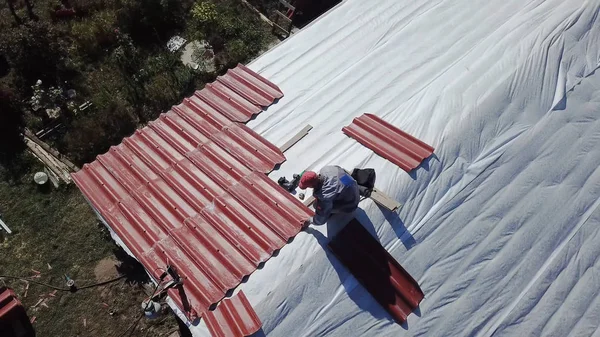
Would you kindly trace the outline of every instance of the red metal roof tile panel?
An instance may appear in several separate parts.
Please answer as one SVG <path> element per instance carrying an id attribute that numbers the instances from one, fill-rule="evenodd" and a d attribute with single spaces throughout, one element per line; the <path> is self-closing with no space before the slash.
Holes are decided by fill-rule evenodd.
<path id="1" fill-rule="evenodd" d="M 315 214 L 305 206 L 297 199 L 293 197 L 288 193 L 284 193 L 282 188 L 263 174 L 254 173 L 244 178 L 238 185 L 232 187 L 229 192 L 244 205 L 244 207 L 250 210 L 266 224 L 272 228 L 282 239 L 286 241 L 297 234 L 301 229 L 308 218 Z M 277 247 L 281 248 L 283 244 Z"/>
<path id="2" fill-rule="evenodd" d="M 240 179 L 253 171 L 245 166 L 243 162 L 238 160 L 227 151 L 213 142 L 202 146 L 188 155 L 188 159 L 203 172 L 213 181 L 224 189 L 228 189 Z"/>
<path id="3" fill-rule="evenodd" d="M 272 254 L 277 249 L 286 243 L 276 236 L 271 229 L 249 212 L 229 194 L 225 195 L 214 200 L 214 207 L 208 208 L 202 211 L 200 215 L 224 237 L 230 242 L 250 261 L 256 266 L 260 263 L 266 261 Z M 240 215 L 240 210 L 244 212 L 246 216 Z"/>
<path id="4" fill-rule="evenodd" d="M 390 124 L 376 116 L 371 114 L 365 114 L 354 119 L 352 123 L 342 129 L 344 133 L 353 138 L 376 153 L 392 162 L 408 172 L 419 166 L 422 161 L 433 154 L 434 148 Z"/>
<path id="5" fill-rule="evenodd" d="M 195 275 L 196 283 L 198 277 L 211 281 L 213 287 L 224 295 L 226 288 L 233 287 L 256 268 L 258 264 L 269 258 L 274 250 L 281 248 L 290 236 L 297 234 L 303 222 L 312 213 L 296 200 L 296 209 L 290 210 L 288 205 L 282 208 L 275 205 L 261 204 L 262 209 L 248 207 L 255 204 L 246 200 L 243 204 L 239 199 L 239 185 L 257 192 L 248 191 L 249 196 L 257 195 L 258 200 L 276 200 L 285 203 L 291 196 L 263 174 L 246 168 L 234 158 L 222 150 L 213 156 L 232 170 L 205 171 L 186 157 L 161 172 L 153 172 L 157 165 L 152 169 L 155 179 L 147 181 L 128 170 L 116 147 L 97 161 L 86 166 L 73 177 L 84 193 L 130 250 L 148 269 L 165 267 L 167 261 L 187 275 Z M 209 264 L 205 253 L 209 246 L 193 235 L 189 235 L 188 229 L 205 234 L 226 257 L 219 262 L 227 266 L 228 274 L 221 269 L 207 269 L 219 261 L 214 260 Z M 186 288 L 193 292 L 199 291 L 203 294 L 185 294 L 186 299 L 177 299 L 177 303 L 186 304 L 196 312 L 200 312 L 205 302 L 215 298 L 209 290 L 195 286 Z M 280 216 L 282 212 L 294 215 L 298 218 Z M 172 248 L 162 251 L 158 248 L 168 246 Z M 182 181 L 174 180 L 174 176 L 181 177 Z M 153 255 L 161 253 L 165 256 L 157 257 Z M 204 160 L 211 156 L 201 155 Z M 267 194 L 282 194 L 274 197 Z M 193 203 L 203 198 L 204 202 Z M 209 167 L 218 166 L 213 162 Z M 232 177 L 231 172 L 238 172 Z M 293 226 L 286 222 L 293 221 Z"/>
<path id="6" fill-rule="evenodd" d="M 204 319 L 212 337 L 243 337 L 251 335 L 255 333 L 261 328 L 262 323 L 242 290 L 232 297 L 224 299 L 217 307 L 214 311 L 207 312 Z"/>
<path id="7" fill-rule="evenodd" d="M 272 104 L 277 99 L 283 97 L 283 93 L 277 86 L 251 70 L 240 64 L 238 67 L 228 70 L 226 74 L 217 78 L 217 81 L 225 85 L 242 96 L 247 100 L 258 106 L 266 107 Z"/>
<path id="8" fill-rule="evenodd" d="M 234 104 L 240 108 L 247 111 L 251 111 L 257 114 L 261 112 L 262 108 L 258 105 L 249 100 L 245 97 L 241 95 L 236 91 L 226 85 L 218 80 L 214 82 L 206 85 L 212 90 L 216 92 L 229 100 Z"/>
<path id="9" fill-rule="evenodd" d="M 3 337 L 31 337 L 35 336 L 35 332 L 26 313 L 25 309 L 12 290 L 6 287 L 0 287 L 0 334 Z"/>
<path id="10" fill-rule="evenodd" d="M 182 104 L 172 107 L 172 111 L 189 124 L 192 125 L 195 130 L 201 134 L 207 137 L 217 132 L 223 127 L 232 123 L 228 118 L 212 108 L 201 100 L 193 96 L 189 98 L 185 98 Z"/>
<path id="11" fill-rule="evenodd" d="M 253 92 L 265 97 L 271 102 L 266 105 L 258 104 L 262 106 L 268 106 L 276 100 L 284 96 L 282 90 L 276 85 L 240 63 L 237 67 L 229 70 L 224 78 L 230 77 L 238 81 L 243 86 L 241 87 L 237 86 L 232 86 L 232 90 L 235 87 L 238 92 Z"/>
<path id="12" fill-rule="evenodd" d="M 245 121 L 258 108 L 243 95 L 220 82 L 204 90 L 212 92 L 209 100 L 203 99 L 201 94 L 191 97 L 131 136 L 71 176 L 83 194 L 109 226 L 156 280 L 168 265 L 172 265 L 184 279 L 183 286 L 167 291 L 174 302 L 192 319 L 203 315 L 214 304 L 220 301 L 228 290 L 237 286 L 245 276 L 250 274 L 299 231 L 312 212 L 263 174 L 286 160 L 281 151 L 244 125 L 235 122 L 227 116 L 246 116 L 240 119 Z M 254 77 L 253 81 L 263 81 Z"/>
<path id="13" fill-rule="evenodd" d="M 193 222 L 188 222 L 187 225 L 170 233 L 177 242 L 180 247 L 190 256 L 195 256 L 202 257 L 196 260 L 196 262 L 206 275 L 216 284 L 225 291 L 233 288 L 238 285 L 241 279 L 252 272 L 252 268 L 248 267 L 252 265 L 232 244 L 221 236 L 219 232 L 209 231 L 205 229 L 212 229 L 212 226 L 204 224 L 197 225 Z M 205 233 L 217 234 L 214 236 L 201 236 Z"/>
<path id="14" fill-rule="evenodd" d="M 174 150 L 181 154 L 184 154 L 194 149 L 199 145 L 208 142 L 209 138 L 198 132 L 182 119 L 172 112 L 167 113 L 162 115 L 155 121 L 149 123 L 148 126 L 152 131 L 162 139 Z M 192 130 L 185 130 L 189 128 Z"/>
<path id="15" fill-rule="evenodd" d="M 11 290 L 5 287 L 0 287 L 1 292 L 0 293 L 0 319 L 2 319 L 10 314 L 14 310 L 18 310 L 21 305 L 20 301 L 16 297 L 15 293 Z"/>
<path id="16" fill-rule="evenodd" d="M 265 142 L 265 140 L 248 127 L 242 124 L 235 123 L 223 129 L 223 132 L 213 135 L 212 140 L 220 146 L 227 149 L 237 158 L 241 159 L 247 166 L 264 173 L 270 172 L 276 165 L 285 161 L 285 157 L 279 148 L 270 143 Z"/>
<path id="17" fill-rule="evenodd" d="M 237 248 L 235 244 L 230 241 L 220 233 L 218 229 L 200 215 L 190 219 L 185 223 L 197 240 L 215 252 L 215 258 L 219 259 L 231 274 L 238 276 L 238 280 L 247 275 L 251 274 L 254 270 L 255 266 L 253 262 Z"/>
<path id="18" fill-rule="evenodd" d="M 334 254 L 349 270 L 384 309 L 388 311 L 392 317 L 400 323 L 405 322 L 409 314 L 417 308 L 424 295 L 417 282 L 404 269 L 357 220 L 353 218 L 336 236 L 328 245 Z"/>
<path id="19" fill-rule="evenodd" d="M 245 123 L 251 119 L 256 114 L 261 111 L 257 106 L 251 109 L 234 101 L 227 96 L 208 84 L 207 84 L 204 89 L 195 92 L 194 96 L 212 108 L 228 118 L 232 121 Z M 260 111 L 256 111 L 257 108 Z"/>

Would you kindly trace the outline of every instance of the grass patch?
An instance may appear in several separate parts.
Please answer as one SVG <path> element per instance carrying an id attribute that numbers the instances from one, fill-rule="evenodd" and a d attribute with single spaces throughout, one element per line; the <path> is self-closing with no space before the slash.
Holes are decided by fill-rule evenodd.
<path id="1" fill-rule="evenodd" d="M 3 219 L 14 233 L 0 238 L 0 274 L 29 277 L 36 274 L 33 270 L 41 272 L 39 281 L 65 288 L 64 273 L 73 279 L 80 286 L 97 282 L 94 269 L 102 259 L 114 258 L 119 251 L 104 226 L 100 224 L 90 207 L 75 186 L 64 187 L 46 192 L 39 191 L 33 183 L 31 174 L 26 174 L 19 183 L 0 182 L 0 210 Z M 25 298 L 26 282 L 6 279 L 2 282 L 15 290 L 27 309 L 30 317 L 36 316 L 34 326 L 38 336 L 119 336 L 141 312 L 140 305 L 146 296 L 140 284 L 125 279 L 106 286 L 79 291 L 75 293 L 57 292 L 55 297 L 49 297 L 45 305 L 33 306 L 53 290 L 40 286 L 31 284 Z M 133 336 L 163 336 L 177 328 L 177 321 L 171 314 L 154 321 L 142 320 Z"/>

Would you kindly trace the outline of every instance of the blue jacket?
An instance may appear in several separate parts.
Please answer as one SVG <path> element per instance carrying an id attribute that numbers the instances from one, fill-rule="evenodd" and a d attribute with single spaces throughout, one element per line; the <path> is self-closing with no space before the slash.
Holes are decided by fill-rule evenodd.
<path id="1" fill-rule="evenodd" d="M 319 174 L 322 184 L 319 188 L 314 190 L 313 194 L 316 199 L 316 213 L 313 219 L 313 223 L 317 225 L 321 225 L 325 223 L 331 214 L 335 212 L 349 213 L 354 211 L 358 206 L 360 199 L 358 186 L 356 182 L 345 170 L 338 166 L 325 166 L 320 170 Z"/>

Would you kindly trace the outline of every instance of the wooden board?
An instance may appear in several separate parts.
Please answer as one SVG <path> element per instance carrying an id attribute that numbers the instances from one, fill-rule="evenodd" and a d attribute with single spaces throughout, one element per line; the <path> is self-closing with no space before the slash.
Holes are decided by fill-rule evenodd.
<path id="1" fill-rule="evenodd" d="M 369 198 L 381 206 L 388 209 L 393 212 L 397 211 L 402 205 L 395 200 L 391 198 L 376 188 L 374 188 Z"/>
<path id="2" fill-rule="evenodd" d="M 68 169 L 72 172 L 78 171 L 80 169 L 66 158 L 62 155 L 56 150 L 51 147 L 40 139 L 29 130 L 26 128 L 24 131 L 24 136 L 38 145 L 44 150 L 66 165 Z"/>
<path id="3" fill-rule="evenodd" d="M 0 221 L 0 227 L 2 227 L 8 234 L 12 234 L 12 232 L 8 226 L 1 220 Z"/>
<path id="4" fill-rule="evenodd" d="M 279 149 L 283 152 L 287 151 L 290 148 L 308 134 L 311 129 L 314 128 L 310 125 L 307 125 L 296 134 L 289 140 L 286 143 L 279 147 Z"/>
<path id="5" fill-rule="evenodd" d="M 303 204 L 308 207 L 310 207 L 315 201 L 316 200 L 315 197 L 311 195 L 312 196 L 310 196 L 305 200 L 304 200 Z"/>

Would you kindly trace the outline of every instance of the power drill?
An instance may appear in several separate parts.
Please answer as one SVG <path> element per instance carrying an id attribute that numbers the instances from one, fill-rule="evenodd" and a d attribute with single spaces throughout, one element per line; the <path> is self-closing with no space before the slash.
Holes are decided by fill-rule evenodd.
<path id="1" fill-rule="evenodd" d="M 294 174 L 293 177 L 292 181 L 288 181 L 285 177 L 280 177 L 278 180 L 278 184 L 289 192 L 293 192 L 298 186 L 300 181 L 301 175 L 297 174 Z"/>

